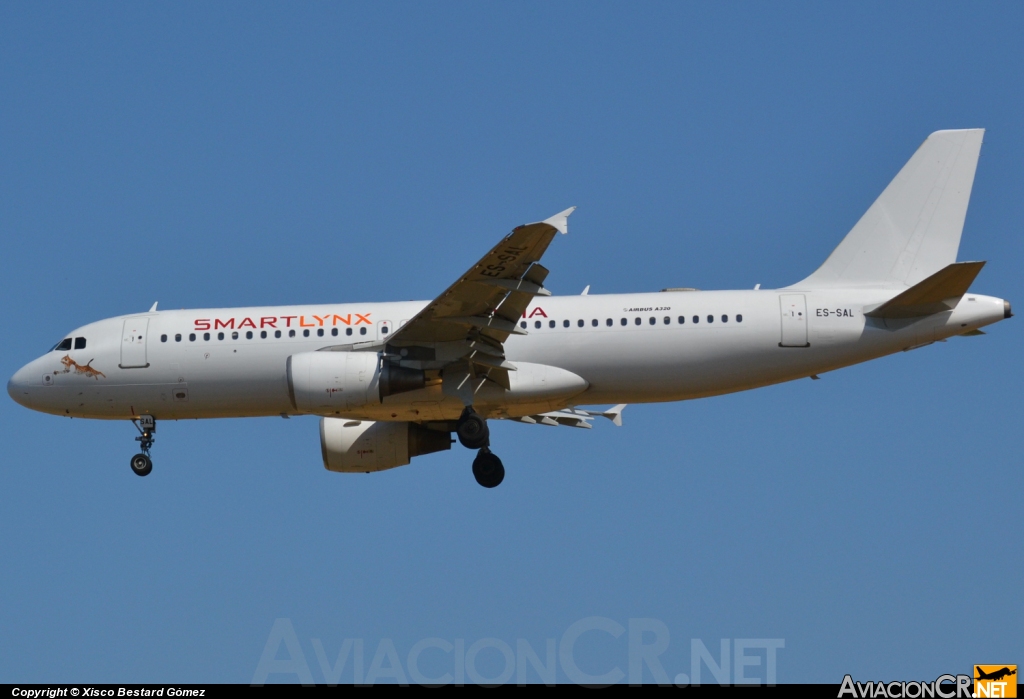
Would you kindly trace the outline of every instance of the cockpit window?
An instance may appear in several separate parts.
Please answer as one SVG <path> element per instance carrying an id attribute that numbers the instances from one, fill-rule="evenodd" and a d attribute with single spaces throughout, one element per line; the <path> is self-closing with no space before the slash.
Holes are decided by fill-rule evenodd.
<path id="1" fill-rule="evenodd" d="M 78 350 L 86 348 L 86 338 L 82 337 L 78 337 L 74 339 L 74 349 Z"/>
<path id="2" fill-rule="evenodd" d="M 65 338 L 55 346 L 51 351 L 66 351 L 71 350 L 72 346 L 72 338 Z"/>

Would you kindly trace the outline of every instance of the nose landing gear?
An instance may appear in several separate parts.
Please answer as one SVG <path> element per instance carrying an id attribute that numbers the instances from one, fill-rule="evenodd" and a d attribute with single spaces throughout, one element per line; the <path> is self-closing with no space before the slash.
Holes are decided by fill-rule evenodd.
<path id="1" fill-rule="evenodd" d="M 505 473 L 501 460 L 489 450 L 489 430 L 486 420 L 477 413 L 470 407 L 466 407 L 456 424 L 456 434 L 461 444 L 467 448 L 479 450 L 472 467 L 473 473 L 476 480 L 480 485 L 486 488 L 493 488 L 499 485 L 503 480 Z"/>
<path id="2" fill-rule="evenodd" d="M 146 476 L 152 471 L 153 465 L 149 453 L 154 441 L 153 435 L 156 429 L 155 418 L 149 415 L 142 415 L 133 423 L 141 434 L 134 439 L 140 443 L 141 453 L 134 455 L 129 462 L 133 472 L 140 476 Z"/>

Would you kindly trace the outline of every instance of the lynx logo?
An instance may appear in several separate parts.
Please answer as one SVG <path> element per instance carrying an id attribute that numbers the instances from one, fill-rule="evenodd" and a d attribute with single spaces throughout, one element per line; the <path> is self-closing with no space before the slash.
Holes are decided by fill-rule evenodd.
<path id="1" fill-rule="evenodd" d="M 973 696 L 977 698 L 987 698 L 991 697 L 1008 698 L 1017 696 L 1017 682 L 1016 678 L 1017 670 L 1017 665 L 974 665 L 974 672 L 975 690 Z"/>

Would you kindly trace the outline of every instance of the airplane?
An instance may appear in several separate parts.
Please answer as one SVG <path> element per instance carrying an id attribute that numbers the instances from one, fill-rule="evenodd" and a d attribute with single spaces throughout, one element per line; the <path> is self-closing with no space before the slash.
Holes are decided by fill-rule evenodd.
<path id="1" fill-rule="evenodd" d="M 8 383 L 9 396 L 28 409 L 69 417 L 134 421 L 141 449 L 129 462 L 136 475 L 149 475 L 157 419 L 319 415 L 323 464 L 329 471 L 370 473 L 408 464 L 416 456 L 450 449 L 455 440 L 476 453 L 471 471 L 479 484 L 490 489 L 502 483 L 506 469 L 491 447 L 488 420 L 501 419 L 552 426 L 589 427 L 597 416 L 620 424 L 625 404 L 687 400 L 736 392 L 804 378 L 962 335 L 982 335 L 981 328 L 1012 316 L 1010 302 L 968 291 L 985 262 L 956 262 L 984 129 L 933 132 L 816 272 L 796 284 L 777 289 L 705 291 L 678 289 L 629 294 L 553 296 L 543 285 L 550 272 L 539 261 L 557 233 L 566 234 L 572 207 L 544 221 L 518 226 L 433 301 L 204 309 L 138 313 L 101 320 L 73 330 L 48 352 L 18 370 Z M 581 407 L 609 404 L 615 408 L 595 411 Z"/>
<path id="2" fill-rule="evenodd" d="M 977 676 L 973 679 L 980 680 L 991 680 L 996 681 L 1001 680 L 1006 677 L 1011 676 L 1016 674 L 1016 669 L 1011 669 L 1005 666 L 998 670 L 988 673 L 981 670 L 980 667 L 976 666 Z"/>

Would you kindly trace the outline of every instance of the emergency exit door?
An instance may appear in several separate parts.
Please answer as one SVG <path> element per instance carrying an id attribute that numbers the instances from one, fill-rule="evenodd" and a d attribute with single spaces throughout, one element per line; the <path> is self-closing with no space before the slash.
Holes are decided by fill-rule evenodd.
<path id="1" fill-rule="evenodd" d="M 146 346 L 148 331 L 149 317 L 142 317 L 138 318 L 130 318 L 124 321 L 123 327 L 120 362 L 119 367 L 124 368 L 143 368 L 148 367 Z"/>
<path id="2" fill-rule="evenodd" d="M 804 294 L 784 294 L 780 297 L 781 323 L 781 341 L 778 346 L 785 347 L 809 347 L 807 325 L 806 301 Z"/>

